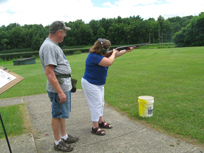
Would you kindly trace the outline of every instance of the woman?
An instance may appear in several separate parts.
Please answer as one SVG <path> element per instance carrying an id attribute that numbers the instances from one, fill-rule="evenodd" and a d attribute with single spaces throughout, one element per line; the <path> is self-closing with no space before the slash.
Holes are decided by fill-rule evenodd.
<path id="1" fill-rule="evenodd" d="M 130 50 L 123 50 L 119 51 L 115 49 L 113 49 L 112 54 L 107 56 L 108 53 L 107 53 L 111 45 L 110 41 L 106 39 L 99 38 L 90 49 L 89 53 L 86 60 L 85 72 L 84 75 L 81 80 L 82 87 L 91 112 L 91 117 L 93 124 L 92 131 L 90 131 L 94 134 L 101 135 L 101 136 L 105 135 L 105 131 L 99 128 L 104 128 L 111 129 L 112 127 L 110 124 L 105 122 L 103 118 L 104 102 L 105 104 L 104 97 L 104 86 L 106 82 L 107 73 L 108 69 L 113 63 L 116 57 L 118 57 L 134 49 L 135 48 L 131 47 Z"/>

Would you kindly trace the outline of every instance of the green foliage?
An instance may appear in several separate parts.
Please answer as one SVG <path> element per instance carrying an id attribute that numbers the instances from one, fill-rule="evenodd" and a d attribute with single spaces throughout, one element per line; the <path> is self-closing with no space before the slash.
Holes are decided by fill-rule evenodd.
<path id="1" fill-rule="evenodd" d="M 11 45 L 10 44 L 11 48 L 17 48 L 19 49 L 27 47 L 25 45 L 25 43 L 21 43 L 26 41 L 25 36 L 24 29 L 22 27 L 18 26 L 17 26 L 13 28 L 12 29 L 10 33 L 10 40 L 9 38 Z"/>
<path id="2" fill-rule="evenodd" d="M 23 49 L 18 49 L 6 50 L 2 50 L 1 49 L 0 54 L 5 53 L 16 53 L 21 52 L 34 51 L 32 48 L 25 48 Z"/>
<path id="3" fill-rule="evenodd" d="M 94 40 L 97 40 L 99 38 L 105 38 L 106 37 L 105 34 L 105 29 L 101 27 L 97 30 L 96 39 Z"/>
<path id="4" fill-rule="evenodd" d="M 99 21 L 91 20 L 89 23 L 90 28 L 92 29 L 93 35 L 94 40 L 96 40 L 101 37 L 101 38 L 105 38 L 105 30 L 101 27 L 100 26 Z M 103 33 L 104 31 L 103 35 L 100 35 L 102 31 Z"/>
<path id="5" fill-rule="evenodd" d="M 157 20 L 150 18 L 146 20 L 143 19 L 139 16 L 132 16 L 128 18 L 123 18 L 119 16 L 116 18 L 111 19 L 107 19 L 103 18 L 99 20 L 92 20 L 88 23 L 85 23 L 81 20 L 77 20 L 73 22 L 64 22 L 68 26 L 72 29 L 66 31 L 66 36 L 63 42 L 59 44 L 60 47 L 65 46 L 79 46 L 92 45 L 99 37 L 109 39 L 112 44 L 121 44 L 119 45 L 128 44 L 144 43 L 146 42 L 157 43 L 172 42 L 172 36 L 174 36 L 173 39 L 177 46 L 200 46 L 204 43 L 202 38 L 204 37 L 203 30 L 203 12 L 198 16 L 175 17 L 166 19 L 160 15 Z M 9 26 L 0 26 L 0 52 L 4 50 L 8 51 L 18 49 L 31 48 L 35 51 L 38 51 L 42 43 L 49 34 L 49 26 L 37 25 L 25 25 L 21 26 L 16 23 L 11 23 Z M 0 55 L 0 58 L 7 60 L 12 58 L 12 55 L 5 55 Z M 30 53 L 27 54 L 21 53 L 21 57 L 29 57 L 33 55 Z M 16 54 L 13 58 L 19 58 Z M 34 57 L 38 54 L 34 53 Z"/>
<path id="6" fill-rule="evenodd" d="M 148 45 L 140 46 L 139 45 L 139 49 L 159 49 L 164 48 L 162 49 L 167 48 L 174 48 L 175 46 L 175 44 L 171 43 L 161 43 L 155 44 L 157 43 Z"/>
<path id="7" fill-rule="evenodd" d="M 173 37 L 173 41 L 177 44 L 177 46 L 181 47 L 188 46 L 203 46 L 204 44 L 204 12 L 198 15 L 200 16 L 196 16 L 190 20 L 190 22 L 187 26 L 183 28 L 178 32 L 177 31 Z"/>
<path id="8" fill-rule="evenodd" d="M 39 32 L 37 35 L 33 37 L 31 45 L 31 49 L 32 48 L 36 50 L 39 50 L 41 45 L 42 45 L 42 44 L 44 40 L 42 37 L 41 38 Z"/>
<path id="9" fill-rule="evenodd" d="M 124 44 L 123 39 L 124 41 L 125 34 L 124 36 L 125 32 L 125 24 L 122 23 L 118 24 L 115 23 L 110 26 L 112 27 L 110 27 L 108 32 L 109 40 L 111 40 L 111 43 L 115 44 L 119 43 L 120 44 Z M 116 34 L 117 32 L 117 36 Z"/>

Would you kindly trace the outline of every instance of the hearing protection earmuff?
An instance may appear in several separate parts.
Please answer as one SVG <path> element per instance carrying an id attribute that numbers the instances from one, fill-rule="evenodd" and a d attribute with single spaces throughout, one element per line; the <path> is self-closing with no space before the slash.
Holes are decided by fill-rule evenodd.
<path id="1" fill-rule="evenodd" d="M 101 38 L 98 39 L 99 42 L 102 46 L 102 53 L 105 55 L 107 51 L 108 50 L 104 48 L 103 43 L 103 39 Z"/>

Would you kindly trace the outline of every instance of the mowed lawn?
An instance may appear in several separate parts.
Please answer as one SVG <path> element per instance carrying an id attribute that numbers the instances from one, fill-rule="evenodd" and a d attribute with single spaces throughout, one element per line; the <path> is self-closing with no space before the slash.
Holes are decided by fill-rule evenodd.
<path id="1" fill-rule="evenodd" d="M 116 59 L 113 65 L 109 68 L 107 80 L 105 87 L 105 100 L 107 104 L 131 118 L 151 128 L 186 140 L 193 143 L 204 143 L 204 84 L 204 47 L 187 47 L 185 48 L 146 49 L 136 49 Z M 0 99 L 7 98 L 25 96 L 46 93 L 46 77 L 41 66 L 39 58 L 36 59 L 36 64 L 29 65 L 13 66 L 12 61 L 8 62 L 1 62 L 0 66 L 6 67 L 10 70 L 24 77 L 24 80 L 7 91 L 0 95 Z M 81 90 L 81 78 L 84 73 L 86 57 L 88 53 L 85 53 L 67 56 L 72 69 L 72 77 L 78 79 L 77 88 Z M 142 95 L 150 95 L 154 97 L 154 108 L 152 117 L 140 117 L 138 112 L 138 97 Z"/>

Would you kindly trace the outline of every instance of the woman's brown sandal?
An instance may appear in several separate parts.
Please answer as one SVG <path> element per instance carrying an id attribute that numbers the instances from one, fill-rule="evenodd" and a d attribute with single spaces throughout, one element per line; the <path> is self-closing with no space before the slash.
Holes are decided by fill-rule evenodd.
<path id="1" fill-rule="evenodd" d="M 98 128 L 99 127 L 95 128 L 92 127 L 92 129 L 91 133 L 94 134 L 102 136 L 105 135 L 105 131 Z"/>
<path id="2" fill-rule="evenodd" d="M 113 127 L 111 126 L 110 125 L 110 124 L 105 122 L 104 120 L 103 122 L 99 123 L 99 127 L 102 128 L 111 129 Z"/>

